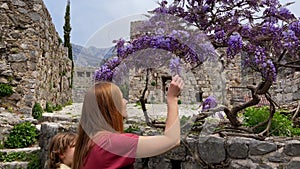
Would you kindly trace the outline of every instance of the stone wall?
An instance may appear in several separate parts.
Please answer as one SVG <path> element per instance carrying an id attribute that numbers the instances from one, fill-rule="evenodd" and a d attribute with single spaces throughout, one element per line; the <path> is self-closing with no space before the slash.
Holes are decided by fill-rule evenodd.
<path id="1" fill-rule="evenodd" d="M 71 62 L 68 58 L 67 49 L 63 47 L 61 40 L 53 25 L 51 17 L 42 0 L 5 0 L 0 2 L 0 83 L 4 83 L 13 86 L 14 93 L 11 96 L 0 98 L 1 106 L 12 109 L 27 115 L 31 113 L 33 105 L 38 101 L 44 108 L 47 101 L 55 105 L 58 104 L 62 105 L 71 100 L 71 88 L 70 84 L 71 70 Z"/>
<path id="2" fill-rule="evenodd" d="M 235 137 L 228 137 L 224 138 L 213 135 L 209 135 L 207 136 L 203 136 L 187 138 L 185 143 L 182 142 L 180 146 L 164 154 L 150 158 L 136 159 L 135 168 L 140 169 L 196 169 L 218 168 L 221 169 L 261 168 L 270 169 L 278 169 L 282 168 L 289 169 L 297 169 L 300 165 L 300 154 L 299 150 L 300 146 L 300 138 L 269 138 L 264 141 L 256 140 L 251 138 Z M 45 122 L 41 127 L 41 134 L 40 141 L 42 164 L 45 164 L 47 157 L 48 147 L 49 141 L 56 133 L 69 131 L 76 132 L 76 126 L 72 125 L 61 125 L 61 124 Z"/>
<path id="3" fill-rule="evenodd" d="M 287 71 L 283 71 L 279 76 L 275 84 L 273 85 L 271 90 L 272 96 L 276 102 L 280 103 L 281 105 L 293 102 L 300 101 L 300 72 L 294 72 L 286 70 Z"/>
<path id="4" fill-rule="evenodd" d="M 73 102 L 78 103 L 82 103 L 84 98 L 84 96 L 88 88 L 92 86 L 94 83 L 93 77 L 94 75 L 95 70 L 99 69 L 95 67 L 75 67 L 74 70 L 74 77 L 72 94 L 73 98 Z"/>
<path id="5" fill-rule="evenodd" d="M 185 82 L 185 86 L 180 98 L 182 102 L 187 104 L 199 102 L 211 95 L 215 96 L 220 103 L 224 104 L 228 103 L 233 96 L 234 92 L 233 94 L 231 87 L 234 86 L 241 86 L 241 73 L 240 60 L 238 56 L 238 59 L 224 67 L 221 62 L 213 61 L 209 61 L 202 63 L 204 64 L 190 71 L 185 71 L 185 65 L 183 65 L 182 76 Z M 164 95 L 166 92 L 166 87 L 169 81 L 165 85 L 165 79 L 171 79 L 171 75 L 168 67 L 162 67 L 154 69 L 150 72 L 148 86 L 148 91 L 146 97 L 148 101 L 154 100 L 154 103 L 162 103 L 166 101 Z M 129 99 L 131 102 L 136 101 L 145 87 L 146 71 L 139 72 L 131 71 L 129 80 L 130 82 Z M 152 81 L 156 83 L 156 86 L 151 86 Z"/>
<path id="6" fill-rule="evenodd" d="M 292 140 L 270 139 L 266 141 L 261 141 L 253 139 L 237 137 L 223 138 L 216 136 L 202 136 L 198 138 L 190 138 L 187 140 L 186 147 L 182 142 L 180 146 L 160 156 L 148 158 L 146 164 L 144 159 L 137 159 L 136 164 L 136 168 L 146 168 L 147 165 L 149 169 L 163 168 L 174 169 L 195 169 L 193 168 L 202 169 L 212 168 L 223 169 L 237 169 L 246 168 L 252 169 L 257 168 L 274 169 L 278 169 L 282 168 L 287 169 L 297 169 L 300 164 L 300 155 L 298 151 L 300 144 L 300 140 Z M 189 149 L 190 149 L 194 152 L 190 153 Z M 197 158 L 195 158 L 195 154 L 197 154 Z"/>
<path id="7" fill-rule="evenodd" d="M 149 72 L 147 90 L 145 97 L 147 99 L 147 103 L 166 103 L 166 97 L 168 86 L 172 78 L 168 69 L 163 67 L 159 69 L 153 69 Z M 138 72 L 131 70 L 129 76 L 129 102 L 133 103 L 139 100 L 146 85 L 146 70 Z M 198 91 L 197 82 L 192 72 L 190 72 L 181 75 L 185 80 L 185 87 L 181 94 L 179 98 L 183 104 L 189 104 L 196 103 L 199 99 L 199 94 L 197 94 Z"/>

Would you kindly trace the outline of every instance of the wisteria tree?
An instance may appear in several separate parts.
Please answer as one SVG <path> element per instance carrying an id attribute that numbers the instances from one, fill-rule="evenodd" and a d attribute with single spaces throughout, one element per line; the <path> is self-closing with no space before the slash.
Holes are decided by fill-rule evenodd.
<path id="1" fill-rule="evenodd" d="M 242 66 L 250 69 L 260 74 L 260 78 L 256 86 L 250 85 L 245 87 L 251 91 L 252 100 L 229 109 L 227 106 L 221 106 L 232 126 L 238 127 L 242 124 L 237 118 L 238 112 L 248 107 L 256 105 L 260 102 L 260 96 L 264 95 L 270 104 L 270 116 L 267 121 L 253 128 L 267 124 L 267 128 L 259 135 L 267 134 L 271 124 L 271 120 L 275 112 L 276 104 L 269 93 L 269 89 L 276 80 L 277 72 L 284 68 L 295 69 L 300 69 L 299 45 L 300 35 L 300 21 L 285 7 L 290 4 L 283 5 L 277 0 L 175 0 L 169 5 L 166 0 L 159 3 L 159 7 L 152 11 L 156 24 L 144 24 L 143 30 L 148 30 L 144 27 L 156 27 L 155 32 L 145 31 L 136 38 L 126 44 L 123 40 L 118 41 L 116 47 L 118 55 L 118 59 L 107 63 L 98 70 L 96 74 L 96 79 L 103 80 L 111 80 L 114 68 L 118 66 L 124 58 L 137 51 L 148 48 L 158 48 L 167 50 L 180 57 L 192 69 L 200 65 L 206 60 L 216 56 L 211 48 L 226 50 L 226 54 L 219 56 L 219 59 L 227 59 L 227 62 L 233 61 L 237 55 L 243 53 Z M 190 24 L 177 24 L 175 33 L 173 27 L 165 24 L 166 20 L 162 20 L 158 22 L 162 15 L 166 15 L 181 18 Z M 191 31 L 186 31 L 188 27 L 192 27 Z M 188 39 L 192 42 L 198 43 L 189 43 Z M 210 43 L 206 43 L 207 38 Z"/>
<path id="2" fill-rule="evenodd" d="M 252 99 L 241 105 L 233 107 L 232 109 L 224 108 L 225 113 L 233 126 L 239 126 L 240 122 L 237 119 L 237 113 L 246 108 L 257 104 L 261 101 L 259 95 L 264 95 L 270 104 L 270 115 L 269 120 L 262 124 L 258 124 L 258 126 L 268 123 L 267 128 L 261 134 L 267 133 L 271 124 L 271 120 L 275 112 L 276 103 L 272 100 L 271 96 L 268 92 L 271 86 L 276 80 L 277 72 L 282 68 L 292 68 L 299 69 L 299 64 L 300 60 L 299 53 L 300 23 L 299 19 L 294 16 L 286 7 L 280 4 L 278 0 L 176 0 L 171 5 L 167 6 L 167 2 L 163 1 L 158 9 L 153 10 L 157 13 L 166 13 L 184 18 L 195 25 L 200 30 L 206 33 L 215 48 L 226 48 L 226 59 L 233 60 L 237 54 L 243 52 L 246 56 L 243 61 L 243 66 L 248 67 L 257 72 L 261 75 L 260 83 L 256 86 L 246 86 L 252 92 Z"/>
<path id="3" fill-rule="evenodd" d="M 145 86 L 138 98 L 143 110 L 146 122 L 148 125 L 162 126 L 156 123 L 156 120 L 151 121 L 147 114 L 147 111 L 145 103 L 145 94 L 148 89 L 149 76 L 152 70 L 164 67 L 170 68 L 171 75 L 180 74 L 183 68 L 180 64 L 181 62 L 185 62 L 185 69 L 192 69 L 197 67 L 202 64 L 205 60 L 212 59 L 216 59 L 217 55 L 212 45 L 203 33 L 193 29 L 191 30 L 192 25 L 185 20 L 171 15 L 158 14 L 153 16 L 148 20 L 141 22 L 137 27 L 135 31 L 139 33 L 134 40 L 128 41 L 121 39 L 116 41 L 116 46 L 117 57 L 113 58 L 104 64 L 100 69 L 95 72 L 95 80 L 104 80 L 113 81 L 118 84 L 123 84 L 122 80 L 128 75 L 129 69 L 141 70 L 145 70 Z"/>

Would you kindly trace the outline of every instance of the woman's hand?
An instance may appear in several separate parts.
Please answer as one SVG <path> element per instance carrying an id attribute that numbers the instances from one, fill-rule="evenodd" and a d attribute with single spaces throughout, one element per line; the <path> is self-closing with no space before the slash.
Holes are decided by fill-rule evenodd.
<path id="1" fill-rule="evenodd" d="M 179 96 L 182 89 L 184 85 L 184 83 L 182 79 L 177 75 L 173 77 L 168 89 L 167 94 L 167 99 L 176 98 Z"/>

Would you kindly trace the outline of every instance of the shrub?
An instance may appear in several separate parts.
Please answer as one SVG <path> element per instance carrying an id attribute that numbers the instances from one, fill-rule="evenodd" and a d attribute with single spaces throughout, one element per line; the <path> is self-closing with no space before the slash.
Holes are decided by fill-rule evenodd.
<path id="1" fill-rule="evenodd" d="M 38 169 L 42 168 L 41 163 L 39 156 L 39 154 L 37 153 L 33 153 L 35 154 L 32 154 L 30 158 L 30 162 L 28 164 L 27 169 Z"/>
<path id="2" fill-rule="evenodd" d="M 182 102 L 179 98 L 178 101 L 178 105 L 182 104 Z"/>
<path id="3" fill-rule="evenodd" d="M 61 105 L 57 105 L 54 107 L 53 108 L 54 111 L 58 111 L 62 110 L 62 106 Z"/>
<path id="4" fill-rule="evenodd" d="M 0 157 L 0 161 L 3 162 L 21 161 L 25 161 L 27 160 L 26 156 L 27 157 L 25 152 L 15 152 L 7 153 L 1 152 L 0 155 L 1 155 Z"/>
<path id="5" fill-rule="evenodd" d="M 27 168 L 28 169 L 38 169 L 42 168 L 39 156 L 39 152 L 30 153 L 20 152 L 14 152 L 8 153 L 4 152 L 0 152 L 0 162 L 5 162 L 22 161 L 27 161 L 29 162 Z"/>
<path id="6" fill-rule="evenodd" d="M 38 120 L 42 117 L 43 109 L 39 103 L 35 103 L 35 104 L 32 110 L 32 115 L 34 119 L 38 119 Z"/>
<path id="7" fill-rule="evenodd" d="M 72 99 L 71 101 L 70 99 L 66 104 L 65 102 L 65 106 L 72 105 L 73 103 Z"/>
<path id="8" fill-rule="evenodd" d="M 35 143 L 37 141 L 38 135 L 38 131 L 34 125 L 31 125 L 33 124 L 29 122 L 25 122 L 15 125 L 13 128 L 4 144 L 5 147 L 8 148 L 21 148 L 28 147 Z"/>
<path id="9" fill-rule="evenodd" d="M 53 111 L 53 107 L 52 103 L 46 102 L 46 107 L 45 111 L 48 112 L 52 113 Z"/>
<path id="10" fill-rule="evenodd" d="M 187 116 L 183 115 L 180 119 L 180 125 L 183 125 L 187 123 L 190 118 L 190 116 Z"/>
<path id="11" fill-rule="evenodd" d="M 136 133 L 141 131 L 142 130 L 138 127 L 140 126 L 135 125 L 131 125 L 126 129 L 123 131 L 126 133 Z"/>
<path id="12" fill-rule="evenodd" d="M 298 135 L 300 134 L 300 130 L 299 128 L 295 128 L 293 127 L 293 123 L 289 118 L 288 116 L 281 114 L 280 113 L 276 111 L 272 120 L 271 126 L 269 132 L 270 136 L 289 136 L 287 137 Z M 245 110 L 244 117 L 244 125 L 250 127 L 252 127 L 262 122 L 266 121 L 269 117 L 269 111 L 268 107 L 264 106 L 266 107 L 254 108 L 256 107 L 250 107 Z M 257 133 L 261 132 L 265 129 L 267 124 L 264 124 L 266 125 L 257 128 L 254 132 Z"/>
<path id="13" fill-rule="evenodd" d="M 9 96 L 12 94 L 13 94 L 12 86 L 11 86 L 7 84 L 2 84 L 1 82 L 0 87 L 0 97 Z"/>

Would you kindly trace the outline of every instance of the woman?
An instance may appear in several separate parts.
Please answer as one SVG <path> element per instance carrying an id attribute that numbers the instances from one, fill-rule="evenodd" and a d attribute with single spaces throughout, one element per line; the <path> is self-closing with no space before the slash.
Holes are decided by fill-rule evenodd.
<path id="1" fill-rule="evenodd" d="M 127 116 L 126 109 L 126 105 L 127 101 L 124 99 L 120 90 L 117 86 L 109 82 L 99 82 L 89 89 L 84 99 L 79 127 L 79 136 L 75 146 L 74 158 L 72 168 L 75 169 L 98 169 L 133 168 L 133 165 L 135 158 L 140 158 L 154 156 L 161 154 L 180 144 L 180 127 L 178 115 L 178 96 L 184 84 L 181 78 L 177 74 L 172 80 L 168 89 L 167 98 L 167 102 L 168 108 L 166 126 L 164 134 L 160 136 L 139 136 L 127 133 L 123 133 L 123 119 Z"/>
<path id="2" fill-rule="evenodd" d="M 52 138 L 49 147 L 49 158 L 48 165 L 50 169 L 72 169 L 69 167 L 71 167 L 73 159 L 74 149 L 77 136 L 75 133 L 58 133 Z"/>

